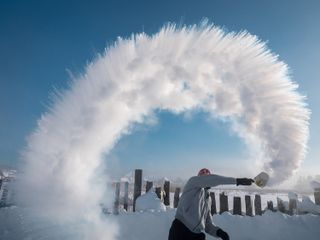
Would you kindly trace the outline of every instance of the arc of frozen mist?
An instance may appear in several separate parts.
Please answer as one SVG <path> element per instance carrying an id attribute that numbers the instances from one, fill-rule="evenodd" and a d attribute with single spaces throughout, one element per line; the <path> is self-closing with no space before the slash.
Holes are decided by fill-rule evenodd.
<path id="1" fill-rule="evenodd" d="M 25 183 L 32 189 L 35 195 L 45 196 L 45 201 L 41 198 L 35 202 L 38 208 L 59 202 L 58 196 L 64 195 L 63 203 L 66 216 L 81 215 L 82 218 L 89 219 L 93 216 L 92 211 L 105 197 L 103 176 L 97 180 L 97 169 L 103 162 L 103 155 L 109 152 L 122 135 L 130 133 L 134 124 L 148 122 L 154 115 L 155 109 L 166 110 L 177 114 L 198 109 L 208 113 L 217 118 L 226 119 L 232 123 L 232 128 L 246 143 L 249 149 L 258 151 L 257 159 L 262 169 L 272 173 L 273 183 L 279 183 L 290 177 L 305 157 L 308 132 L 309 111 L 306 106 L 305 97 L 297 92 L 297 85 L 290 79 L 287 66 L 256 37 L 244 31 L 239 33 L 226 33 L 218 27 L 206 24 L 178 28 L 170 23 L 154 35 L 149 36 L 143 33 L 134 35 L 128 39 L 119 39 L 85 68 L 84 74 L 73 80 L 69 89 L 59 92 L 53 101 L 51 108 L 39 119 L 37 128 L 28 140 L 28 144 L 23 156 L 25 163 Z M 88 195 L 92 196 L 89 204 L 85 199 Z M 75 211 L 81 207 L 81 213 Z M 51 213 L 57 216 L 59 211 Z"/>

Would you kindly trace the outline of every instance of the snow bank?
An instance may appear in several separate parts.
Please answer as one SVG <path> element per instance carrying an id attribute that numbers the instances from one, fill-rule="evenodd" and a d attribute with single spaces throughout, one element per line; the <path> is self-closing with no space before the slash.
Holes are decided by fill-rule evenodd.
<path id="1" fill-rule="evenodd" d="M 298 194 L 293 192 L 289 192 L 288 194 L 288 198 L 294 200 L 298 200 Z"/>
<path id="2" fill-rule="evenodd" d="M 229 233 L 232 240 L 300 240 L 304 239 L 313 240 L 319 239 L 320 231 L 320 216 L 310 214 L 297 216 L 290 216 L 279 213 L 267 211 L 264 215 L 252 217 L 242 216 L 234 216 L 228 213 L 213 216 L 215 224 L 226 230 Z M 80 227 L 89 227 L 80 224 L 74 225 L 66 225 L 56 222 L 45 222 L 40 219 L 28 218 L 26 214 L 28 210 L 17 207 L 0 208 L 0 240 L 13 240 L 30 239 L 35 240 L 42 239 L 53 240 L 57 239 L 72 240 L 78 240 L 80 237 Z M 163 240 L 167 239 L 170 226 L 175 214 L 175 209 L 169 209 L 165 212 L 163 211 L 127 213 L 120 213 L 120 215 L 110 215 L 106 217 L 118 222 L 120 228 L 116 240 Z M 214 239 L 210 235 L 207 239 Z M 109 235 L 105 235 L 106 239 Z"/>
<path id="3" fill-rule="evenodd" d="M 252 217 L 242 216 L 234 216 L 229 213 L 225 213 L 221 215 L 215 215 L 214 220 L 215 224 L 226 230 L 229 234 L 232 240 L 284 240 L 288 239 L 293 240 L 299 240 L 303 239 L 314 240 L 318 239 L 320 232 L 320 216 L 310 215 L 290 216 L 278 213 L 267 211 L 264 215 Z M 117 218 L 121 229 L 120 234 L 118 237 L 119 240 L 151 240 L 162 240 L 167 239 L 170 226 L 175 214 L 175 210 L 170 210 L 166 212 L 157 212 L 153 213 L 149 212 L 143 213 L 135 213 L 120 215 Z M 215 239 L 208 235 L 207 235 L 207 239 Z"/>
<path id="4" fill-rule="evenodd" d="M 165 206 L 158 197 L 154 190 L 154 188 L 151 188 L 147 193 L 140 196 L 136 201 L 136 211 L 166 211 L 166 207 Z"/>
<path id="5" fill-rule="evenodd" d="M 228 213 L 216 216 L 214 218 L 215 223 L 230 233 L 231 239 L 246 240 L 284 240 L 288 239 L 293 240 L 299 240 L 303 239 L 314 240 L 318 239 L 320 232 L 319 226 L 320 222 L 320 217 L 313 215 L 290 216 L 276 212 L 267 211 L 264 215 L 252 217 L 233 216 Z"/>
<path id="6" fill-rule="evenodd" d="M 304 196 L 301 202 L 298 201 L 297 204 L 298 210 L 302 212 L 307 212 L 320 215 L 320 206 L 316 205 L 312 201 L 309 197 Z"/>
<path id="7" fill-rule="evenodd" d="M 318 181 L 311 181 L 310 184 L 313 189 L 320 189 L 320 182 Z"/>

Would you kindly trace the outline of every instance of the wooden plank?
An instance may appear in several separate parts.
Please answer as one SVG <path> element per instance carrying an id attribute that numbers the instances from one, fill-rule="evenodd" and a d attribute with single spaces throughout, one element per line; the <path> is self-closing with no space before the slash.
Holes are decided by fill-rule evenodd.
<path id="1" fill-rule="evenodd" d="M 211 202 L 211 213 L 212 215 L 217 214 L 216 203 L 215 194 L 214 192 L 210 192 Z"/>
<path id="2" fill-rule="evenodd" d="M 289 215 L 293 215 L 297 213 L 297 203 L 296 199 L 289 199 Z"/>
<path id="3" fill-rule="evenodd" d="M 271 201 L 267 201 L 267 209 L 273 211 L 274 211 L 273 202 Z"/>
<path id="4" fill-rule="evenodd" d="M 174 208 L 177 208 L 178 206 L 179 201 L 180 197 L 180 192 L 181 190 L 178 186 L 175 190 L 174 197 Z"/>
<path id="5" fill-rule="evenodd" d="M 128 198 L 129 194 L 129 182 L 125 182 L 124 185 L 124 208 L 127 212 L 128 210 L 128 204 L 129 196 Z"/>
<path id="6" fill-rule="evenodd" d="M 3 191 L 2 194 L 0 201 L 0 206 L 5 206 L 7 204 L 8 190 L 8 189 L 4 187 L 2 191 Z"/>
<path id="7" fill-rule="evenodd" d="M 315 204 L 318 205 L 320 205 L 320 189 L 315 189 L 314 196 L 315 200 Z"/>
<path id="8" fill-rule="evenodd" d="M 158 198 L 162 200 L 161 191 L 161 187 L 156 187 L 155 189 L 156 195 L 157 193 Z"/>
<path id="9" fill-rule="evenodd" d="M 170 181 L 165 181 L 164 186 L 164 192 L 165 196 L 164 197 L 164 205 L 166 206 L 170 206 Z"/>
<path id="10" fill-rule="evenodd" d="M 115 186 L 115 197 L 114 208 L 113 213 L 117 215 L 118 213 L 119 215 L 119 211 L 120 195 L 120 182 L 117 182 Z"/>
<path id="11" fill-rule="evenodd" d="M 257 194 L 256 193 L 254 201 L 255 209 L 255 215 L 262 215 L 261 202 L 261 196 Z"/>
<path id="12" fill-rule="evenodd" d="M 223 193 L 225 192 L 222 192 L 219 197 L 220 203 L 220 214 L 224 213 L 222 212 L 227 212 L 229 211 L 228 200 L 228 196 Z"/>
<path id="13" fill-rule="evenodd" d="M 246 213 L 247 216 L 253 216 L 253 212 L 252 205 L 251 196 L 247 195 L 245 197 Z"/>
<path id="14" fill-rule="evenodd" d="M 279 212 L 286 213 L 286 211 L 284 203 L 282 199 L 278 198 L 277 199 L 277 209 Z"/>
<path id="15" fill-rule="evenodd" d="M 146 186 L 146 192 L 148 192 L 153 186 L 153 182 L 149 181 L 147 181 Z"/>
<path id="16" fill-rule="evenodd" d="M 233 215 L 242 215 L 241 204 L 241 199 L 242 198 L 238 197 L 235 196 L 233 200 Z"/>
<path id="17" fill-rule="evenodd" d="M 142 169 L 137 169 L 135 170 L 135 174 L 134 191 L 134 196 L 133 207 L 133 211 L 135 211 L 135 207 L 136 199 L 141 195 L 142 183 Z"/>

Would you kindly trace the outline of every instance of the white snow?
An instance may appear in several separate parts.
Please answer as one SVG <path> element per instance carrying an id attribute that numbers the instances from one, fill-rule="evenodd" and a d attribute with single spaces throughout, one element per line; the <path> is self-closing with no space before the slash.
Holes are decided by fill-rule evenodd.
<path id="1" fill-rule="evenodd" d="M 271 200 L 276 203 L 275 198 L 280 197 L 284 202 L 287 209 L 289 203 L 283 199 L 297 199 L 298 212 L 308 212 L 308 214 L 291 216 L 277 212 L 266 211 L 262 216 L 256 216 L 252 217 L 244 216 L 234 216 L 229 213 L 225 213 L 221 215 L 214 215 L 213 219 L 214 223 L 228 232 L 232 240 L 305 240 L 303 239 L 314 240 L 319 239 L 320 233 L 320 206 L 314 204 L 310 197 L 298 195 L 294 192 L 287 194 L 266 194 L 262 195 L 262 206 L 265 207 L 266 201 Z M 102 229 L 107 225 L 112 231 L 116 231 L 115 227 L 110 227 L 110 223 L 117 223 L 119 230 L 115 239 L 111 233 L 103 231 L 98 232 L 99 239 L 114 240 L 163 240 L 167 239 L 170 226 L 174 218 L 176 210 L 165 206 L 158 198 L 153 187 L 150 191 L 139 197 L 136 202 L 136 212 L 130 212 L 120 211 L 119 215 L 101 214 Z M 76 218 L 74 223 L 66 224 L 53 220 L 49 221 L 31 214 L 33 210 L 23 207 L 12 206 L 0 208 L 0 240 L 56 240 L 60 239 L 69 240 L 96 240 L 84 234 L 95 226 Z M 241 190 L 237 191 L 231 190 L 226 191 L 229 198 L 229 207 L 232 207 L 232 200 L 233 196 L 240 196 L 243 204 L 245 194 L 253 197 L 254 193 L 249 193 Z M 207 234 L 207 240 L 215 239 Z M 216 199 L 220 191 L 216 190 Z M 241 209 L 245 209 L 243 205 Z"/>
<path id="2" fill-rule="evenodd" d="M 136 211 L 166 211 L 166 207 L 165 206 L 158 197 L 154 190 L 154 188 L 151 188 L 148 192 L 140 196 L 136 201 Z"/>
<path id="3" fill-rule="evenodd" d="M 290 216 L 277 212 L 272 212 L 268 211 L 261 216 L 248 217 L 246 216 L 234 216 L 229 213 L 225 213 L 221 215 L 213 215 L 214 223 L 228 232 L 232 240 L 302 240 L 306 239 L 311 240 L 316 240 L 320 234 L 320 216 L 312 214 Z M 74 240 L 89 239 L 81 235 L 80 229 L 86 227 L 83 222 L 71 225 L 63 225 L 58 222 L 50 222 L 35 218 L 29 217 L 27 209 L 16 207 L 0 208 L 0 240 L 38 240 L 42 239 L 53 240 L 57 239 Z M 170 226 L 175 214 L 175 209 L 169 209 L 166 211 L 150 210 L 142 212 L 120 212 L 120 215 L 108 215 L 104 218 L 118 222 L 119 226 L 119 232 L 116 240 L 163 240 L 167 239 Z M 307 198 L 303 198 L 299 205 L 301 207 L 319 210 L 319 206 L 315 206 L 311 200 Z M 143 197 L 147 199 L 152 197 L 152 192 Z M 215 239 L 208 235 L 207 240 Z M 105 239 L 110 239 L 107 235 Z"/>
<path id="4" fill-rule="evenodd" d="M 313 189 L 320 189 L 320 182 L 318 181 L 314 181 L 316 180 L 312 181 L 311 182 L 310 184 Z"/>
<path id="5" fill-rule="evenodd" d="M 317 240 L 320 233 L 320 216 L 310 214 L 295 216 L 290 216 L 277 212 L 272 212 L 268 211 L 261 216 L 250 217 L 246 216 L 234 216 L 229 213 L 225 213 L 221 215 L 214 215 L 214 223 L 228 232 L 232 240 L 302 240 L 306 239 L 311 240 Z M 113 217 L 118 221 L 121 230 L 118 239 L 121 240 L 163 240 L 167 239 L 170 226 L 175 214 L 175 209 L 170 209 L 166 212 L 154 212 L 134 213 L 120 214 L 119 216 Z M 208 235 L 207 234 L 207 239 L 216 239 Z"/>
<path id="6" fill-rule="evenodd" d="M 304 195 L 301 202 L 298 201 L 297 206 L 300 212 L 301 211 L 316 214 L 320 215 L 320 206 L 313 203 L 309 197 L 305 196 Z"/>
<path id="7" fill-rule="evenodd" d="M 297 200 L 298 199 L 298 195 L 297 194 L 293 192 L 289 192 L 288 194 L 288 198 L 293 200 Z"/>

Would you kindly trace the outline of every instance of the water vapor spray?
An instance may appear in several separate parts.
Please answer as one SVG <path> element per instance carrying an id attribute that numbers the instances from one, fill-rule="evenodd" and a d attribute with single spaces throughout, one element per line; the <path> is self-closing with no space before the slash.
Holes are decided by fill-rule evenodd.
<path id="1" fill-rule="evenodd" d="M 97 171 L 104 164 L 103 155 L 108 153 L 122 136 L 129 133 L 135 123 L 143 124 L 158 110 L 165 110 L 177 114 L 195 110 L 203 111 L 218 119 L 222 118 L 231 122 L 232 129 L 246 142 L 249 150 L 259 150 L 257 157 L 261 169 L 270 172 L 273 184 L 280 183 L 290 177 L 298 168 L 305 155 L 308 132 L 309 112 L 302 96 L 296 91 L 298 86 L 290 80 L 286 64 L 282 62 L 256 37 L 244 31 L 239 33 L 226 33 L 218 27 L 206 24 L 178 28 L 173 25 L 167 25 L 154 35 L 137 34 L 128 39 L 120 38 L 87 66 L 83 75 L 73 80 L 70 88 L 57 94 L 51 108 L 39 119 L 37 128 L 29 138 L 27 147 L 23 155 L 25 162 L 23 184 L 33 193 L 28 202 L 52 218 L 67 221 L 79 220 L 89 223 L 82 237 L 88 239 L 114 239 L 116 232 L 113 224 L 104 222 L 100 214 L 100 203 L 112 198 L 107 192 L 105 183 L 107 179 Z"/>

